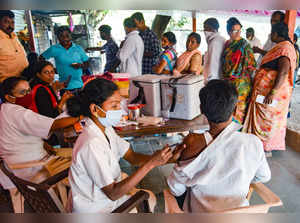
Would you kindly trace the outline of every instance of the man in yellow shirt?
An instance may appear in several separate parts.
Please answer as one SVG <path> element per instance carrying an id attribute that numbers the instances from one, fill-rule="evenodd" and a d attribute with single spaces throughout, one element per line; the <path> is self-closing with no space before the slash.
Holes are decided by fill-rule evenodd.
<path id="1" fill-rule="evenodd" d="M 24 49 L 14 32 L 14 13 L 9 10 L 0 10 L 0 82 L 3 82 L 7 78 L 13 76 L 20 76 L 21 72 L 28 66 L 28 63 Z"/>

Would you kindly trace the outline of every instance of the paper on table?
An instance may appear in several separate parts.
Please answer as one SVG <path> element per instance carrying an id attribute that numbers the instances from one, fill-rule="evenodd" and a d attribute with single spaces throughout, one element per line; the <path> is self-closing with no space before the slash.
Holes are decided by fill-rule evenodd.
<path id="1" fill-rule="evenodd" d="M 261 95 L 257 95 L 256 102 L 261 103 L 259 104 L 264 104 L 264 102 L 265 96 Z M 273 100 L 271 104 L 268 104 L 268 106 L 275 107 L 277 106 L 278 102 L 277 100 Z"/>

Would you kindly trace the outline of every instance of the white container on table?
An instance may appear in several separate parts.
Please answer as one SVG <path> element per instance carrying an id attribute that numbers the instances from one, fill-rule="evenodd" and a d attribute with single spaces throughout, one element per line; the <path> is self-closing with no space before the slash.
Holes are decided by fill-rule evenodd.
<path id="1" fill-rule="evenodd" d="M 161 116 L 161 96 L 160 81 L 167 78 L 167 80 L 170 76 L 165 75 L 145 74 L 143 75 L 130 78 L 129 103 L 130 104 L 144 104 L 145 102 L 145 105 L 142 109 L 142 114 L 152 116 L 158 117 Z M 139 94 L 145 96 L 143 97 L 138 97 Z"/>
<path id="2" fill-rule="evenodd" d="M 187 120 L 191 120 L 201 114 L 200 109 L 200 104 L 199 93 L 201 88 L 204 87 L 204 80 L 203 75 L 199 75 L 187 74 L 189 75 L 184 75 L 180 77 L 174 77 L 167 79 L 161 80 L 161 89 L 162 109 L 162 113 L 163 117 L 170 118 L 182 119 Z"/>

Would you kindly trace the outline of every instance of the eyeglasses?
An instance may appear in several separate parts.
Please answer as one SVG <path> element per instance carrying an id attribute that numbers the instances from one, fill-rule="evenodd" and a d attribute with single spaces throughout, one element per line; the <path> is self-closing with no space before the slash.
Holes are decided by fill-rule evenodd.
<path id="1" fill-rule="evenodd" d="M 27 88 L 29 89 L 24 89 L 17 92 L 15 93 L 17 93 L 24 96 L 30 93 L 31 92 L 31 88 Z"/>
<path id="2" fill-rule="evenodd" d="M 241 30 L 232 30 L 231 33 L 234 34 L 241 32 Z"/>
<path id="3" fill-rule="evenodd" d="M 42 72 L 42 73 L 46 75 L 55 74 L 55 71 L 46 71 Z"/>

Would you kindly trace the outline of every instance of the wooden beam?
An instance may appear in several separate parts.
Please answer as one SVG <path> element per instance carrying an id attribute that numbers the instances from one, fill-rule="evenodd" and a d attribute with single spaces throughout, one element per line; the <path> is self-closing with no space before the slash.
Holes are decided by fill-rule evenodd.
<path id="1" fill-rule="evenodd" d="M 297 10 L 286 10 L 285 21 L 285 22 L 288 26 L 289 30 L 289 36 L 292 41 L 293 41 L 294 32 L 295 28 L 297 14 Z"/>
<path id="2" fill-rule="evenodd" d="M 197 25 L 196 15 L 196 11 L 192 11 L 192 20 L 193 28 L 193 32 L 196 32 L 197 28 L 196 23 Z"/>

